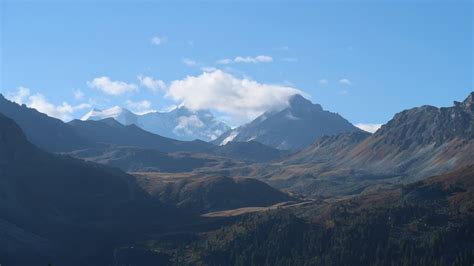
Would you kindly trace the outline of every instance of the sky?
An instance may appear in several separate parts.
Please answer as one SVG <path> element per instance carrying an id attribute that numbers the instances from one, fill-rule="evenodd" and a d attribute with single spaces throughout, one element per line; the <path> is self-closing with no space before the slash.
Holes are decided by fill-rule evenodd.
<path id="1" fill-rule="evenodd" d="M 405 109 L 423 105 L 450 106 L 454 100 L 463 100 L 473 88 L 473 1 L 465 1 L 223 1 L 166 2 L 138 1 L 21 1 L 0 0 L 0 92 L 10 99 L 27 105 L 66 121 L 80 117 L 94 107 L 102 109 L 118 105 L 139 113 L 168 110 L 180 104 L 193 109 L 210 109 L 221 119 L 234 127 L 247 122 L 266 110 L 281 108 L 293 93 L 299 93 L 326 109 L 340 114 L 351 122 L 370 130 L 392 118 L 394 114 Z"/>

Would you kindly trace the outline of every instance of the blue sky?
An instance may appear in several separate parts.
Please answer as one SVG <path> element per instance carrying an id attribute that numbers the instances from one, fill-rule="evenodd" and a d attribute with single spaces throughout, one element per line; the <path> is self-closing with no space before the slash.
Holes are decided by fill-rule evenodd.
<path id="1" fill-rule="evenodd" d="M 400 110 L 421 105 L 450 106 L 453 100 L 463 100 L 473 88 L 473 1 L 386 1 L 380 4 L 373 1 L 352 1 L 276 2 L 264 1 L 254 4 L 249 1 L 220 3 L 216 1 L 201 2 L 197 4 L 164 2 L 98 1 L 2 1 L 1 5 L 0 92 L 13 98 L 66 120 L 79 117 L 91 107 L 105 108 L 117 105 L 128 107 L 138 112 L 150 110 L 163 110 L 184 101 L 195 108 L 216 107 L 213 111 L 234 126 L 247 121 L 264 109 L 277 105 L 294 89 L 302 92 L 314 102 L 319 103 L 327 110 L 339 113 L 354 123 L 384 123 Z M 235 101 L 235 90 L 243 101 Z M 17 94 L 22 87 L 23 98 Z"/>

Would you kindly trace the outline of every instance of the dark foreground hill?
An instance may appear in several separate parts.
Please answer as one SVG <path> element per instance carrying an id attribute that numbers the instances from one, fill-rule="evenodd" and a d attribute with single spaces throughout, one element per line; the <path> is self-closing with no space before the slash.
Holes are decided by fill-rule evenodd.
<path id="1" fill-rule="evenodd" d="M 3 236 L 0 240 L 0 260 L 7 265 L 38 264 L 46 265 L 48 261 L 61 262 L 76 262 L 101 250 L 122 239 L 130 239 L 133 234 L 154 226 L 169 224 L 178 219 L 178 213 L 151 199 L 136 183 L 134 177 L 116 170 L 70 158 L 45 153 L 28 142 L 20 128 L 11 120 L 0 114 L 0 221 Z"/>
<path id="2" fill-rule="evenodd" d="M 151 234 L 161 234 L 184 227 L 188 224 L 199 223 L 201 219 L 192 214 L 201 211 L 193 209 L 196 205 L 188 205 L 187 213 L 174 207 L 172 203 L 163 202 L 143 189 L 133 176 L 124 173 L 119 170 L 63 156 L 46 153 L 29 143 L 18 125 L 8 118 L 0 114 L 0 227 L 2 236 L 0 240 L 0 261 L 8 265 L 46 265 L 50 262 L 60 265 L 111 265 L 119 259 L 135 258 L 133 253 L 121 252 L 122 245 L 129 245 L 138 239 Z M 259 201 L 270 204 L 284 198 L 267 198 L 266 191 L 271 190 L 277 195 L 286 195 L 263 184 L 259 181 L 242 181 L 254 185 L 241 187 L 239 181 L 223 188 L 218 185 L 204 195 L 210 199 L 214 200 L 219 208 L 226 208 L 226 203 L 233 203 L 228 206 L 233 209 L 234 195 L 241 197 L 258 198 L 258 201 L 241 201 L 239 206 L 261 205 Z M 167 255 L 154 254 L 153 261 L 159 264 L 169 259 Z M 246 187 L 256 187 L 255 195 L 247 194 Z M 187 190 L 192 195 L 199 198 L 200 192 Z"/>

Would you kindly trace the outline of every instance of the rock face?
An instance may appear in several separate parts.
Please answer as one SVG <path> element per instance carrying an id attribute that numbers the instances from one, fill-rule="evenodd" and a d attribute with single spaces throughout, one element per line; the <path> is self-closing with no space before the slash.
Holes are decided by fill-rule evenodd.
<path id="1" fill-rule="evenodd" d="M 316 140 L 316 142 L 305 149 L 302 150 L 285 159 L 286 164 L 318 163 L 322 163 L 330 161 L 334 158 L 339 158 L 343 157 L 360 143 L 371 136 L 371 134 L 366 132 L 359 132 L 343 133 L 336 135 L 326 135 Z"/>
<path id="2" fill-rule="evenodd" d="M 393 119 L 374 134 L 373 139 L 383 139 L 383 144 L 393 145 L 397 146 L 400 150 L 408 149 L 422 145 L 433 144 L 437 146 L 455 139 L 466 140 L 470 140 L 474 138 L 474 112 L 472 106 L 472 92 L 467 99 L 462 103 L 455 103 L 454 107 L 442 108 L 438 108 L 431 106 L 424 106 L 407 110 L 397 114 Z M 380 146 L 382 141 L 374 141 L 374 146 Z"/>
<path id="3" fill-rule="evenodd" d="M 139 127 L 148 131 L 162 136 L 179 140 L 185 140 L 189 141 L 199 139 L 205 141 L 210 141 L 215 139 L 223 133 L 230 129 L 226 124 L 216 119 L 212 113 L 206 110 L 198 111 L 192 111 L 183 106 L 174 109 L 168 112 L 151 112 L 141 115 L 133 113 L 127 109 L 116 106 L 105 110 L 93 109 L 80 119 L 84 121 L 91 120 L 101 120 L 107 118 L 113 118 L 124 125 L 130 125 L 134 124 Z"/>
<path id="4" fill-rule="evenodd" d="M 347 132 L 362 132 L 360 130 L 338 114 L 323 110 L 319 104 L 314 104 L 300 95 L 296 95 L 289 99 L 288 107 L 280 111 L 267 112 L 258 117 L 250 123 L 229 131 L 219 137 L 213 143 L 223 145 L 230 141 L 256 141 L 275 148 L 285 150 L 296 150 L 301 149 L 313 143 L 318 138 L 324 135 L 332 135 Z"/>
<path id="5" fill-rule="evenodd" d="M 424 176 L 438 174 L 456 167 L 465 165 L 472 161 L 471 155 L 474 154 L 474 113 L 472 109 L 472 92 L 464 102 L 450 107 L 439 108 L 431 106 L 424 106 L 403 111 L 395 115 L 393 119 L 383 126 L 372 136 L 353 149 L 350 154 L 354 164 L 362 165 L 369 169 L 375 170 L 385 168 L 387 172 L 391 172 L 395 174 L 406 174 L 418 176 Z M 394 171 L 387 171 L 390 167 Z"/>

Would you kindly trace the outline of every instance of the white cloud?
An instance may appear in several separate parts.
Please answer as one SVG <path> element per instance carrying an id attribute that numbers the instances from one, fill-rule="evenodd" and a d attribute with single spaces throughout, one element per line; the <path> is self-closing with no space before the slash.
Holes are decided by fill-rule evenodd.
<path id="1" fill-rule="evenodd" d="M 68 121 L 72 119 L 72 114 L 76 111 L 92 107 L 88 104 L 84 103 L 79 105 L 73 106 L 64 101 L 61 105 L 55 105 L 49 102 L 42 94 L 37 93 L 29 97 L 29 102 L 28 106 L 48 115 L 54 117 L 58 118 L 64 121 Z"/>
<path id="2" fill-rule="evenodd" d="M 146 100 L 139 101 L 135 102 L 130 100 L 128 100 L 125 102 L 127 107 L 128 108 L 135 113 L 140 114 L 142 114 L 152 112 L 156 110 L 151 109 L 152 104 L 151 103 L 150 101 Z"/>
<path id="3" fill-rule="evenodd" d="M 25 99 L 30 95 L 30 91 L 28 88 L 21 86 L 19 87 L 18 87 L 16 92 L 12 93 L 11 92 L 7 93 L 7 94 L 6 98 L 10 99 L 10 100 L 19 104 L 24 104 Z"/>
<path id="4" fill-rule="evenodd" d="M 167 38 L 166 37 L 154 36 L 153 36 L 150 40 L 152 44 L 156 45 L 160 45 L 166 42 L 167 40 Z"/>
<path id="5" fill-rule="evenodd" d="M 213 109 L 220 112 L 228 114 L 240 122 L 245 122 L 255 117 L 268 110 L 279 108 L 286 106 L 289 97 L 295 94 L 302 93 L 300 90 L 286 86 L 259 83 L 247 78 L 241 79 L 237 78 L 232 75 L 221 70 L 216 70 L 212 72 L 205 72 L 198 76 L 189 76 L 181 80 L 176 80 L 171 83 L 166 96 L 182 103 L 187 107 L 194 110 L 205 109 Z"/>
<path id="6" fill-rule="evenodd" d="M 233 60 L 231 59 L 225 58 L 227 59 L 222 59 L 217 61 L 217 64 L 229 64 L 233 62 Z"/>
<path id="7" fill-rule="evenodd" d="M 136 85 L 131 83 L 127 83 L 120 81 L 112 81 L 109 77 L 105 76 L 101 76 L 103 77 L 96 78 L 89 82 L 87 82 L 88 87 L 99 89 L 105 93 L 109 95 L 117 96 L 125 93 L 130 92 L 137 91 L 138 89 Z"/>
<path id="8" fill-rule="evenodd" d="M 44 113 L 52 117 L 58 118 L 64 121 L 68 121 L 72 119 L 72 114 L 76 111 L 91 107 L 91 105 L 86 103 L 79 104 L 74 106 L 64 102 L 60 105 L 55 105 L 47 100 L 43 95 L 39 93 L 31 94 L 29 89 L 24 87 L 19 87 L 15 93 L 8 93 L 7 98 L 19 104 L 26 104 L 28 107 L 33 108 L 40 112 Z"/>
<path id="9" fill-rule="evenodd" d="M 346 78 L 343 78 L 339 80 L 339 83 L 345 85 L 347 85 L 348 86 L 353 84 L 353 82 Z"/>
<path id="10" fill-rule="evenodd" d="M 84 98 L 84 94 L 79 88 L 78 90 L 74 91 L 74 97 L 76 100 L 80 100 Z"/>
<path id="11" fill-rule="evenodd" d="M 329 83 L 327 79 L 321 79 L 317 82 L 321 85 L 327 85 Z"/>
<path id="12" fill-rule="evenodd" d="M 200 69 L 204 72 L 212 72 L 218 70 L 217 68 L 213 67 L 203 67 Z"/>
<path id="13" fill-rule="evenodd" d="M 187 58 L 183 59 L 182 61 L 185 65 L 190 67 L 195 66 L 198 64 L 197 62 L 191 59 Z"/>
<path id="14" fill-rule="evenodd" d="M 140 82 L 141 85 L 153 91 L 153 92 L 164 91 L 166 88 L 166 84 L 164 81 L 155 79 L 153 78 L 152 77 L 139 75 L 138 78 Z"/>
<path id="15" fill-rule="evenodd" d="M 383 124 L 379 124 L 363 123 L 356 123 L 355 126 L 365 131 L 373 133 L 377 131 L 382 125 Z"/>
<path id="16" fill-rule="evenodd" d="M 233 60 L 237 63 L 258 63 L 262 62 L 264 63 L 273 61 L 273 58 L 269 56 L 263 55 L 258 55 L 260 56 L 252 57 L 242 57 L 238 56 Z"/>
<path id="17" fill-rule="evenodd" d="M 178 125 L 174 128 L 173 132 L 177 134 L 183 134 L 183 133 L 187 135 L 193 134 L 193 129 L 200 128 L 204 126 L 204 124 L 196 115 L 193 115 L 189 116 L 182 116 L 178 118 Z"/>
<path id="18" fill-rule="evenodd" d="M 260 56 L 252 57 L 246 57 L 238 56 L 233 59 L 225 58 L 227 59 L 222 59 L 216 62 L 219 64 L 241 63 L 268 63 L 273 61 L 273 59 L 271 56 L 263 55 L 258 55 Z"/>

